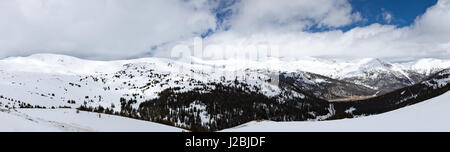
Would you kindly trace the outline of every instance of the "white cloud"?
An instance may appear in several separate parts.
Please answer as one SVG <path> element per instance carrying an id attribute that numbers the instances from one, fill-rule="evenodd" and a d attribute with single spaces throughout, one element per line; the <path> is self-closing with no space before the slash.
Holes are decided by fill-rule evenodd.
<path id="1" fill-rule="evenodd" d="M 393 19 L 393 15 L 391 13 L 387 12 L 383 12 L 382 16 L 385 22 L 389 24 L 390 24 Z"/>
<path id="2" fill-rule="evenodd" d="M 1 0 L 0 5 L 0 57 L 41 52 L 59 53 L 82 56 L 89 58 L 124 58 L 149 53 L 152 46 L 191 37 L 215 27 L 216 20 L 214 14 L 211 14 L 206 1 L 160 0 L 48 0 Z"/>
<path id="3" fill-rule="evenodd" d="M 168 54 L 172 46 L 179 44 L 192 44 L 192 38 L 209 29 L 213 29 L 217 26 L 215 15 L 211 13 L 210 9 L 217 5 L 218 1 L 198 0 L 96 0 L 1 0 L 0 5 L 0 57 L 16 55 L 24 55 L 41 52 L 58 53 L 103 59 L 132 57 L 151 52 L 159 56 Z M 401 28 L 390 25 L 373 24 L 369 26 L 355 28 L 346 32 L 336 30 L 314 33 L 304 31 L 312 26 L 336 28 L 352 24 L 359 21 L 364 20 L 358 13 L 353 11 L 351 6 L 347 0 L 281 0 L 277 1 L 267 0 L 243 0 L 230 7 L 234 12 L 224 23 L 232 27 L 227 31 L 217 31 L 204 41 L 204 45 L 250 45 L 267 44 L 279 46 L 280 55 L 286 57 L 316 56 L 343 57 L 441 57 L 450 58 L 450 2 L 446 0 L 439 0 L 438 4 L 428 9 L 424 15 L 417 18 L 413 25 Z M 394 16 L 385 14 L 384 19 L 388 22 Z M 149 51 L 154 45 L 160 45 L 156 51 Z"/>
<path id="4" fill-rule="evenodd" d="M 361 19 L 359 13 L 352 13 L 352 6 L 345 0 L 278 0 L 275 2 L 272 0 L 245 0 L 234 5 L 234 16 L 228 21 L 234 30 L 241 32 L 270 31 L 276 30 L 285 31 L 291 31 L 295 30 L 299 31 L 313 25 L 317 25 L 321 27 L 332 27 L 330 28 L 345 26 Z"/>
<path id="5" fill-rule="evenodd" d="M 300 14 L 292 13 L 287 13 L 296 10 L 295 7 L 282 10 L 270 10 L 271 8 L 263 3 L 262 6 L 253 6 L 261 9 L 252 8 L 244 13 L 250 15 L 244 15 L 240 14 L 231 22 L 233 26 L 230 30 L 217 33 L 205 39 L 204 45 L 214 45 L 227 46 L 229 45 L 242 46 L 266 44 L 271 45 L 278 45 L 280 52 L 280 56 L 287 57 L 317 56 L 338 57 L 374 57 L 383 58 L 402 57 L 414 58 L 431 57 L 450 58 L 450 2 L 445 0 L 440 0 L 437 5 L 429 8 L 423 16 L 417 18 L 413 25 L 401 28 L 391 25 L 374 24 L 369 26 L 355 28 L 346 32 L 339 31 L 339 30 L 315 33 L 311 33 L 297 30 L 294 28 L 288 28 L 292 25 L 307 25 L 308 22 L 295 21 L 290 22 L 293 16 L 297 16 Z M 326 15 L 309 15 L 314 21 L 325 26 L 340 26 L 352 23 L 354 14 L 348 13 L 335 13 L 339 16 L 326 16 L 327 13 L 322 13 Z M 326 10 L 345 9 L 347 10 L 342 12 L 352 12 L 346 7 L 336 7 L 342 5 L 330 5 Z M 310 8 L 299 12 L 311 11 L 315 9 L 314 5 L 307 1 L 300 1 Z M 282 22 L 286 21 L 286 25 L 279 26 L 272 24 L 277 17 Z M 274 3 L 276 9 L 278 5 L 287 6 L 283 4 L 279 4 Z M 267 9 L 272 13 L 261 13 Z M 324 6 L 328 6 L 325 1 L 321 1 Z M 345 20 L 341 22 L 333 22 L 339 19 Z M 280 26 L 286 30 L 279 30 Z M 189 44 L 190 41 L 186 41 L 185 44 Z M 291 6 L 302 6 L 300 4 Z M 264 19 L 265 15 L 269 19 Z M 246 51 L 244 50 L 234 50 L 237 51 Z M 252 27 L 257 29 L 252 30 Z"/>

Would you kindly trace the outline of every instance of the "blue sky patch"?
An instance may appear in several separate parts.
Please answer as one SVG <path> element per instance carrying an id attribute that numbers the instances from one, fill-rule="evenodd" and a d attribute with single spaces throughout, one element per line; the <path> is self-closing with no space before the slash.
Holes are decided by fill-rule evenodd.
<path id="1" fill-rule="evenodd" d="M 376 23 L 383 24 L 394 25 L 398 27 L 403 27 L 411 25 L 417 17 L 425 13 L 426 10 L 437 3 L 437 0 L 349 0 L 354 12 L 359 12 L 362 18 L 362 20 L 347 26 L 336 28 L 320 27 L 316 25 L 309 27 L 309 29 L 305 29 L 305 31 L 314 33 L 315 32 L 322 32 L 336 29 L 341 30 L 345 32 L 350 30 L 356 27 L 362 27 L 370 25 Z M 220 2 L 219 6 L 212 11 L 216 14 L 218 26 L 215 30 L 210 30 L 203 34 L 202 33 L 202 37 L 206 37 L 213 34 L 217 30 L 228 30 L 231 26 L 225 24 L 225 20 L 229 19 L 233 14 L 229 7 L 233 5 L 240 0 L 213 0 Z"/>

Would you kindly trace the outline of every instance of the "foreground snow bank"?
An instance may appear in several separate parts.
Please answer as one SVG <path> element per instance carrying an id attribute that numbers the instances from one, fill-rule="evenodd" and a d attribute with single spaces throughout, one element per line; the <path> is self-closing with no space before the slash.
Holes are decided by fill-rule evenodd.
<path id="1" fill-rule="evenodd" d="M 361 132 L 359 131 L 381 132 L 446 132 L 450 131 L 450 92 L 441 96 L 410 106 L 394 111 L 378 115 L 357 118 L 331 121 L 313 122 L 273 122 L 269 121 L 257 122 L 251 122 L 234 128 L 222 130 L 226 132 Z"/>
<path id="2" fill-rule="evenodd" d="M 3 111 L 4 110 L 0 111 L 0 131 L 5 132 L 16 132 L 27 131 L 31 132 L 36 131 L 40 131 L 44 132 L 51 131 L 65 131 L 61 128 L 55 125 L 51 125 L 48 123 L 37 122 L 37 121 L 30 119 L 26 117 L 25 116 L 15 112 Z"/>
<path id="3" fill-rule="evenodd" d="M 20 109 L 16 111 L 10 111 L 4 110 L 0 111 L 0 131 L 7 132 L 32 132 L 41 131 L 48 132 L 46 131 L 55 132 L 63 131 L 76 132 L 116 132 L 120 131 L 127 132 L 179 132 L 183 131 L 182 129 L 146 121 L 137 120 L 128 118 L 110 115 L 86 112 L 81 111 L 78 113 L 72 109 L 56 109 L 52 110 L 48 109 Z"/>

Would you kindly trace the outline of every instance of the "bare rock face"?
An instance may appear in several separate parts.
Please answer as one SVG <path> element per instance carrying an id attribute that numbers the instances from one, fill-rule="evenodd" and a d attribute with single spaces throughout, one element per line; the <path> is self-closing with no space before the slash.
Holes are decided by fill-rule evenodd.
<path id="1" fill-rule="evenodd" d="M 353 96 L 372 96 L 378 91 L 365 86 L 352 83 L 346 81 L 338 80 L 319 75 L 310 73 L 303 72 L 302 75 L 303 77 L 307 77 L 310 82 L 308 84 L 303 78 L 299 78 L 299 75 L 287 74 L 280 74 L 280 80 L 285 82 L 291 84 L 299 89 L 304 91 L 304 93 L 308 94 L 315 97 L 327 100 L 331 100 L 335 99 L 346 98 Z"/>
<path id="2" fill-rule="evenodd" d="M 395 71 L 380 71 L 378 72 L 371 72 L 366 74 L 368 75 L 364 76 L 359 76 L 351 77 L 343 79 L 345 81 L 363 85 L 368 86 L 374 89 L 375 90 L 379 91 L 378 94 L 382 94 L 393 91 L 394 90 L 413 85 L 419 82 L 428 77 L 429 76 L 425 74 L 421 74 L 413 71 L 405 72 L 406 75 L 400 73 Z"/>
<path id="3" fill-rule="evenodd" d="M 346 75 L 332 78 L 317 74 L 299 71 L 295 74 L 289 73 L 282 73 L 280 77 L 281 81 L 285 81 L 292 84 L 299 89 L 303 90 L 305 93 L 315 97 L 330 101 L 348 101 L 371 98 L 378 96 L 403 88 L 417 84 L 442 69 L 436 69 L 426 72 L 417 71 L 409 69 L 402 69 L 393 64 L 382 61 L 378 59 L 372 59 L 364 64 L 360 65 L 357 70 Z"/>
<path id="4" fill-rule="evenodd" d="M 393 91 L 399 89 L 413 85 L 420 82 L 430 76 L 428 75 L 412 71 L 408 71 L 406 76 L 395 71 L 379 71 L 375 73 L 374 71 L 363 76 L 357 76 L 340 79 L 335 79 L 311 73 L 304 72 L 300 72 L 296 74 L 290 74 L 284 73 L 280 75 L 280 80 L 289 83 L 308 94 L 315 97 L 330 101 L 341 101 L 370 98 L 385 94 Z"/>

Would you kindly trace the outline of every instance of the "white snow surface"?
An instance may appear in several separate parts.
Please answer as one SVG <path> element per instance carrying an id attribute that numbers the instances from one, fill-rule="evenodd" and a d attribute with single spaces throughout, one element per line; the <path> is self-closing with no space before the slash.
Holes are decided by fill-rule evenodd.
<path id="1" fill-rule="evenodd" d="M 80 111 L 79 113 L 72 109 L 20 109 L 16 110 L 0 110 L 0 132 L 181 132 L 185 130 L 179 128 L 173 127 L 151 122 L 133 119 L 117 116 L 87 112 Z"/>
<path id="2" fill-rule="evenodd" d="M 277 86 L 267 82 L 273 78 L 270 72 L 294 72 L 305 71 L 335 78 L 343 78 L 351 76 L 363 75 L 366 71 L 379 70 L 389 70 L 401 73 L 408 70 L 413 70 L 424 73 L 430 73 L 442 69 L 450 67 L 450 60 L 428 59 L 423 59 L 415 61 L 398 63 L 389 63 L 376 59 L 369 58 L 356 60 L 332 60 L 307 57 L 296 60 L 289 60 L 274 58 L 268 58 L 263 61 L 233 60 L 216 60 L 212 61 L 193 58 L 189 63 L 162 58 L 145 58 L 128 60 L 108 61 L 98 61 L 86 60 L 63 55 L 49 54 L 37 54 L 26 57 L 11 57 L 0 60 L 0 108 L 16 108 L 24 104 L 28 104 L 32 106 L 59 107 L 66 107 L 77 108 L 85 103 L 89 106 L 95 107 L 102 106 L 106 108 L 111 108 L 115 111 L 120 111 L 120 97 L 135 98 L 138 102 L 133 106 L 138 106 L 141 102 L 158 97 L 158 93 L 167 88 L 179 87 L 181 91 L 187 91 L 204 86 L 195 83 L 206 84 L 213 82 L 221 82 L 232 83 L 236 79 L 244 81 L 249 85 L 261 88 L 260 92 L 268 96 L 277 96 L 282 91 Z M 27 120 L 28 114 L 32 117 L 45 118 L 45 122 L 53 119 L 67 123 L 63 117 L 58 118 L 54 115 L 60 115 L 61 111 L 46 110 L 41 113 L 30 110 L 19 110 L 18 112 L 0 113 L 2 120 L 10 120 L 10 125 L 19 124 L 26 126 L 34 126 L 39 124 L 22 120 Z M 55 125 L 47 125 L 38 130 L 55 130 Z M 96 130 L 95 126 L 83 126 L 87 131 L 91 129 Z M 20 125 L 14 125 L 20 127 L 10 128 L 21 130 Z M 305 96 L 303 94 L 295 94 L 299 97 Z M 76 122 L 75 124 L 84 124 L 84 122 Z M 310 83 L 318 83 L 319 79 L 315 82 L 311 81 Z M 202 113 L 202 118 L 208 117 Z M 75 104 L 67 101 L 75 101 Z M 79 131 L 75 129 L 69 131 Z M 18 119 L 8 118 L 13 117 Z"/>
<path id="3" fill-rule="evenodd" d="M 192 90 L 203 86 L 194 85 L 198 82 L 205 84 L 212 82 L 225 82 L 231 83 L 237 78 L 240 82 L 244 81 L 249 85 L 261 88 L 260 92 L 268 96 L 277 96 L 281 91 L 276 84 L 267 83 L 274 75 L 269 72 L 294 72 L 305 71 L 332 77 L 339 78 L 361 75 L 368 71 L 375 70 L 391 70 L 401 74 L 408 70 L 414 70 L 424 73 L 430 73 L 437 70 L 450 67 L 450 60 L 428 59 L 423 59 L 415 61 L 398 63 L 389 63 L 376 59 L 370 58 L 355 60 L 332 60 L 307 57 L 295 60 L 272 58 L 267 58 L 263 61 L 254 61 L 233 59 L 227 60 L 202 60 L 194 57 L 189 63 L 162 58 L 145 58 L 128 60 L 108 61 L 98 61 L 86 60 L 64 55 L 48 54 L 37 54 L 26 57 L 11 57 L 0 60 L 0 98 L 0 107 L 17 107 L 21 104 L 30 104 L 31 106 L 60 107 L 66 106 L 76 108 L 85 103 L 89 106 L 95 107 L 102 106 L 106 108 L 114 107 L 114 111 L 120 111 L 120 98 L 136 98 L 137 102 L 135 106 L 144 101 L 158 97 L 158 93 L 167 88 L 180 87 L 180 92 Z M 323 81 L 319 79 L 310 83 L 319 83 Z M 76 103 L 68 103 L 69 100 Z"/>
<path id="4" fill-rule="evenodd" d="M 85 103 L 89 106 L 95 107 L 102 106 L 106 108 L 114 106 L 115 111 L 120 111 L 120 104 L 119 100 L 121 97 L 130 98 L 137 98 L 138 104 L 143 101 L 156 98 L 161 91 L 165 89 L 177 87 L 181 88 L 180 92 L 187 91 L 203 86 L 194 85 L 198 82 L 205 84 L 210 82 L 229 81 L 230 83 L 236 79 L 243 81 L 250 85 L 261 87 L 261 92 L 269 96 L 273 96 L 280 93 L 280 89 L 272 84 L 265 82 L 272 78 L 268 75 L 257 72 L 229 71 L 223 68 L 219 68 L 196 64 L 185 63 L 162 58 L 145 58 L 129 60 L 109 61 L 97 61 L 85 60 L 69 56 L 52 54 L 37 54 L 26 57 L 12 57 L 0 60 L 0 95 L 5 98 L 0 98 L 0 102 L 11 107 L 18 107 L 19 102 L 34 105 L 44 106 L 48 108 L 52 107 L 67 106 L 74 108 Z M 71 104 L 67 102 L 70 100 L 76 101 L 76 104 Z"/>
<path id="5" fill-rule="evenodd" d="M 448 93 L 426 101 L 397 110 L 377 115 L 361 117 L 352 119 L 348 119 L 328 121 L 306 122 L 274 122 L 272 121 L 252 122 L 229 129 L 221 130 L 224 132 L 450 132 L 450 91 Z"/>

